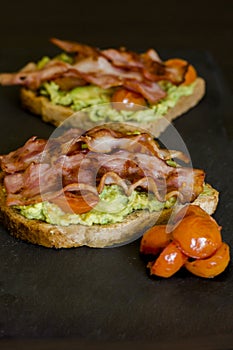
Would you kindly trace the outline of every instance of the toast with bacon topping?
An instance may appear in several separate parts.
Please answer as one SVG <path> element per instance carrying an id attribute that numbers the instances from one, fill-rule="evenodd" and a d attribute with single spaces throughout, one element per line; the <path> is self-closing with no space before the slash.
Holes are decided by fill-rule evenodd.
<path id="1" fill-rule="evenodd" d="M 175 156 L 178 161 L 187 162 L 187 157 L 181 152 L 164 149 L 145 131 L 129 132 L 128 128 L 104 125 L 83 132 L 79 129 L 69 129 L 61 135 L 46 140 L 32 137 L 20 148 L 5 155 L 0 156 L 1 176 L 0 195 L 0 220 L 3 224 L 14 236 L 32 243 L 48 247 L 65 248 L 86 245 L 92 247 L 103 247 L 126 243 L 137 238 L 147 229 L 157 223 L 167 223 L 175 208 L 180 208 L 189 203 L 198 205 L 211 214 L 215 211 L 218 201 L 218 192 L 204 182 L 205 174 L 203 170 L 180 165 L 172 160 Z"/>
<path id="2" fill-rule="evenodd" d="M 50 58 L 46 56 L 37 63 L 30 63 L 17 73 L 0 73 L 0 85 L 21 85 L 21 100 L 24 107 L 33 113 L 42 117 L 44 121 L 58 126 L 67 118 L 75 112 L 91 107 L 91 112 L 87 112 L 84 118 L 80 118 L 80 127 L 89 128 L 104 122 L 125 122 L 142 127 L 149 126 L 154 135 L 158 136 L 169 124 L 165 120 L 171 121 L 195 106 L 201 99 L 205 92 L 205 82 L 203 78 L 199 77 L 194 67 L 188 61 L 178 58 L 162 61 L 155 49 L 150 49 L 143 53 L 130 52 L 124 48 L 116 49 L 100 49 L 74 42 L 64 41 L 54 38 L 50 41 L 64 51 L 60 55 Z M 106 104 L 106 110 L 97 107 Z"/>

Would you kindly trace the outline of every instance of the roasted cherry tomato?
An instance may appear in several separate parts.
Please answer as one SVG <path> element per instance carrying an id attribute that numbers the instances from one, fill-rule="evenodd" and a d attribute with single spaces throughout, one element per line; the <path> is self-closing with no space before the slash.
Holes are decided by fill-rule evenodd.
<path id="1" fill-rule="evenodd" d="M 210 278 L 214 277 L 218 275 L 224 271 L 228 265 L 230 260 L 230 252 L 229 247 L 226 243 L 222 243 L 222 244 L 217 250 L 210 258 L 197 260 L 190 262 L 186 262 L 185 265 L 186 269 L 192 273 L 196 275 L 201 277 Z"/>
<path id="2" fill-rule="evenodd" d="M 192 258 L 201 259 L 206 258 L 212 255 L 220 246 L 222 242 L 220 228 L 213 218 L 197 215 L 190 215 L 184 218 L 173 231 L 173 238 L 180 246 L 183 253 Z"/>
<path id="3" fill-rule="evenodd" d="M 169 244 L 172 239 L 172 235 L 167 225 L 156 225 L 151 228 L 143 235 L 140 246 L 140 252 L 143 254 L 150 254 L 154 255 L 158 254 L 161 250 Z"/>
<path id="4" fill-rule="evenodd" d="M 196 205 L 186 205 L 180 210 L 179 211 L 176 215 L 174 219 L 175 222 L 177 222 L 181 220 L 185 217 L 187 217 L 191 215 L 196 215 L 200 216 L 207 217 L 210 219 L 212 219 L 212 217 L 205 211 L 200 207 Z"/>
<path id="5" fill-rule="evenodd" d="M 184 265 L 187 260 L 187 258 L 182 252 L 179 248 L 178 244 L 174 242 L 171 242 L 161 253 L 157 259 L 153 262 L 148 263 L 148 267 L 150 268 L 150 274 L 155 275 L 166 278 L 170 277 L 174 274 Z"/>
<path id="6" fill-rule="evenodd" d="M 88 193 L 82 196 L 80 195 L 64 195 L 53 199 L 50 201 L 56 204 L 65 212 L 79 214 L 85 213 L 90 211 L 97 204 L 99 200 L 98 196 L 92 193 Z"/>
<path id="7" fill-rule="evenodd" d="M 112 96 L 111 101 L 113 105 L 114 108 L 118 110 L 138 110 L 147 106 L 146 100 L 145 100 L 143 96 L 137 93 L 124 88 L 120 88 L 116 90 Z"/>
<path id="8" fill-rule="evenodd" d="M 188 67 L 187 71 L 185 75 L 184 82 L 181 84 L 185 85 L 189 85 L 190 84 L 196 79 L 197 75 L 195 68 L 193 66 L 189 64 Z M 171 67 L 182 67 L 186 65 L 187 65 L 187 61 L 177 58 L 173 58 L 175 59 L 170 59 L 166 61 L 165 60 L 165 65 Z"/>

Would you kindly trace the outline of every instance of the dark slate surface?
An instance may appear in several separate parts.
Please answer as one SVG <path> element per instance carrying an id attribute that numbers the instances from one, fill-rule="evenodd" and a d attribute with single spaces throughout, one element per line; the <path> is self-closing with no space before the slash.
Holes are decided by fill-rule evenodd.
<path id="1" fill-rule="evenodd" d="M 232 262 L 223 274 L 212 280 L 201 279 L 186 272 L 181 272 L 169 279 L 150 278 L 146 272 L 145 263 L 139 255 L 139 240 L 128 245 L 111 249 L 94 249 L 86 248 L 53 250 L 25 243 L 13 238 L 0 226 L 0 335 L 3 347 L 16 349 L 22 346 L 39 349 L 42 343 L 49 349 L 58 349 L 64 344 L 72 349 L 81 344 L 118 344 L 121 348 L 125 344 L 136 349 L 142 348 L 140 344 L 151 344 L 151 349 L 156 344 L 165 349 L 170 348 L 171 344 L 179 344 L 179 348 L 196 344 L 200 348 L 204 344 L 206 348 L 216 349 L 227 348 L 233 343 L 233 277 Z M 207 82 L 207 94 L 199 105 L 179 119 L 174 124 L 186 144 L 195 167 L 204 168 L 207 174 L 207 181 L 220 191 L 220 203 L 214 216 L 223 227 L 222 231 L 223 239 L 233 247 L 232 229 L 233 195 L 233 164 L 232 105 L 232 97 L 222 78 L 218 68 L 210 55 L 202 51 L 174 51 L 164 50 L 161 54 L 165 57 L 178 55 L 191 61 Z M 45 124 L 38 118 L 20 109 L 18 95 L 18 88 L 0 88 L 0 153 L 4 153 L 18 147 L 33 135 L 48 137 L 54 128 Z M 40 54 L 10 49 L 0 53 L 0 71 L 14 70 L 27 61 L 28 57 L 37 58 Z"/>

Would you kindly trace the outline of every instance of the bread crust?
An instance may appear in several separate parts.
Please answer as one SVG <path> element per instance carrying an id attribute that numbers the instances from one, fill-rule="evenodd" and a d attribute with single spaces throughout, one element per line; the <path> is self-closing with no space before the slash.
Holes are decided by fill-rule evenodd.
<path id="1" fill-rule="evenodd" d="M 83 225 L 76 225 L 64 226 L 52 225 L 39 220 L 30 220 L 21 215 L 17 210 L 12 207 L 6 206 L 5 201 L 5 193 L 3 183 L 4 173 L 0 172 L 0 221 L 10 234 L 17 238 L 31 243 L 40 245 L 51 248 L 67 248 L 85 246 L 100 248 L 117 245 L 128 242 L 139 237 L 149 228 L 156 224 L 164 224 L 168 222 L 172 209 L 167 209 L 160 212 L 137 211 L 127 216 L 123 222 L 114 224 L 85 226 Z M 218 202 L 218 191 L 213 190 L 213 196 L 200 196 L 191 204 L 198 204 L 211 215 L 215 210 Z"/>
<path id="2" fill-rule="evenodd" d="M 57 126 L 61 125 L 67 118 L 71 116 L 74 112 L 71 108 L 58 105 L 51 103 L 48 98 L 43 96 L 37 95 L 34 91 L 22 88 L 20 92 L 20 99 L 21 97 L 22 106 L 34 114 L 41 116 L 42 120 Z M 204 78 L 198 77 L 195 84 L 193 94 L 188 96 L 182 96 L 178 101 L 175 107 L 169 109 L 167 114 L 162 118 L 157 119 L 153 122 L 142 123 L 132 122 L 126 122 L 140 128 L 148 130 L 156 137 L 157 137 L 165 130 L 169 123 L 173 121 L 173 120 L 186 112 L 197 104 L 201 100 L 205 93 L 205 83 Z M 76 127 L 87 128 L 95 127 L 95 123 L 90 121 L 91 120 L 80 119 L 80 124 Z"/>

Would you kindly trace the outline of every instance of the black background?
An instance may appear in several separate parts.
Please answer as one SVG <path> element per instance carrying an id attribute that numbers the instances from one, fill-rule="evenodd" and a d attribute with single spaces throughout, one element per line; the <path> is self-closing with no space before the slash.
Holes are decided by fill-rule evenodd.
<path id="1" fill-rule="evenodd" d="M 146 275 L 145 264 L 138 253 L 139 241 L 119 248 L 102 250 L 83 248 L 58 251 L 30 245 L 13 239 L 1 227 L 0 263 L 0 332 L 2 349 L 33 348 L 38 349 L 83 348 L 87 341 L 91 348 L 115 348 L 112 343 L 138 350 L 149 344 L 147 349 L 169 349 L 173 346 L 180 348 L 207 349 L 230 349 L 233 342 L 233 283 L 232 262 L 224 274 L 213 280 L 203 280 L 182 272 L 170 280 L 151 279 Z M 103 48 L 123 46 L 140 51 L 154 46 L 166 58 L 179 55 L 191 60 L 207 83 L 207 94 L 199 106 L 174 123 L 186 143 L 195 166 L 206 169 L 207 178 L 221 193 L 220 202 L 215 217 L 223 227 L 223 238 L 232 246 L 232 214 L 233 210 L 232 175 L 232 88 L 233 84 L 232 41 L 232 1 L 222 1 L 215 4 L 208 1 L 142 1 L 138 3 L 130 1 L 32 1 L 20 0 L 1 3 L 0 38 L 0 70 L 14 70 L 20 68 L 30 57 L 35 58 L 54 50 L 48 41 L 51 36 L 78 41 Z M 51 133 L 53 128 L 19 108 L 18 88 L 0 88 L 0 153 L 7 152 L 17 147 L 33 134 L 45 137 Z"/>
<path id="2" fill-rule="evenodd" d="M 232 84 L 233 80 L 232 58 L 233 40 L 233 6 L 231 0 L 214 1 L 196 0 L 191 2 L 186 0 L 166 1 L 143 0 L 139 1 L 81 0 L 72 1 L 68 0 L 52 0 L 48 1 L 42 0 L 24 0 L 18 1 L 1 1 L 0 44 L 2 48 L 38 48 L 45 49 L 51 36 L 56 36 L 65 39 L 71 39 L 97 46 L 101 48 L 115 46 L 126 46 L 131 49 L 144 49 L 152 46 L 157 49 L 167 48 L 171 49 L 184 48 L 210 51 L 222 69 L 227 80 Z"/>

